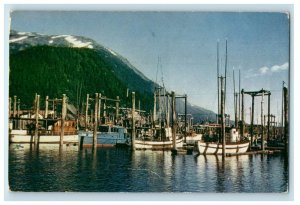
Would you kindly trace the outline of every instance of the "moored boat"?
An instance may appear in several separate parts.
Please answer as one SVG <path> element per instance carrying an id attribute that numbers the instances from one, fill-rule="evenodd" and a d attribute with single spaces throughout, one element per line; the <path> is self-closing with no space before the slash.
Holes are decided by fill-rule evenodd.
<path id="1" fill-rule="evenodd" d="M 200 154 L 222 154 L 222 150 L 223 146 L 222 143 L 208 142 L 198 141 L 198 149 Z M 241 142 L 237 143 L 225 144 L 225 152 L 228 153 L 244 153 L 248 150 L 249 146 L 249 142 Z"/>
<path id="2" fill-rule="evenodd" d="M 145 136 L 139 138 L 135 140 L 135 147 L 136 149 L 145 150 L 149 149 L 150 150 L 170 150 L 173 148 L 173 144 L 171 128 L 170 127 L 166 128 L 162 128 L 163 132 L 160 132 L 156 133 L 157 135 L 154 139 L 153 136 L 149 137 L 145 137 Z M 183 147 L 183 138 L 179 136 L 176 136 L 176 147 L 179 148 Z M 159 135 L 162 134 L 162 135 L 160 138 Z"/>
<path id="3" fill-rule="evenodd" d="M 250 140 L 240 139 L 237 131 L 233 128 L 230 133 L 230 139 L 226 142 L 225 147 L 225 153 L 231 153 L 229 154 L 238 153 L 244 153 L 248 150 L 250 142 L 248 141 Z M 200 154 L 222 154 L 223 144 L 218 142 L 205 141 L 201 140 L 202 141 L 198 141 L 197 146 L 198 146 L 198 150 Z"/>
<path id="4" fill-rule="evenodd" d="M 130 138 L 127 134 L 127 129 L 121 126 L 111 125 L 100 125 L 102 126 L 98 126 L 97 135 L 97 147 L 112 147 L 120 145 L 125 146 L 129 146 L 130 144 Z M 93 145 L 93 131 L 79 131 L 78 138 L 81 147 L 92 147 Z"/>
<path id="5" fill-rule="evenodd" d="M 52 125 L 48 126 L 48 129 L 39 129 L 38 132 L 38 143 L 49 143 L 56 144 L 60 143 L 60 135 L 61 123 L 62 122 L 58 121 Z M 34 143 L 34 135 L 35 137 L 34 128 L 35 130 L 33 123 L 29 124 L 28 129 L 14 129 L 10 130 L 9 137 L 9 142 L 12 143 Z M 75 122 L 71 120 L 67 121 L 65 121 L 64 126 L 64 130 L 63 143 L 66 144 L 70 143 L 71 144 L 77 144 L 78 142 L 78 135 L 75 126 Z"/>

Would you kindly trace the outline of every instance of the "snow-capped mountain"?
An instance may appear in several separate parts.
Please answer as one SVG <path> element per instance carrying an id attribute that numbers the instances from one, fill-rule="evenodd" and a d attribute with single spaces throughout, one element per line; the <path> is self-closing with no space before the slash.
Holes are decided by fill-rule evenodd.
<path id="1" fill-rule="evenodd" d="M 85 48 L 94 49 L 98 51 L 100 55 L 104 55 L 104 57 L 108 58 L 115 57 L 124 64 L 131 69 L 144 80 L 152 84 L 153 82 L 150 80 L 142 73 L 131 64 L 130 64 L 128 60 L 111 49 L 103 46 L 91 39 L 84 37 L 80 36 L 68 35 L 47 35 L 34 32 L 20 32 L 12 30 L 11 29 L 9 41 L 11 53 L 12 52 L 20 51 L 33 46 L 43 45 L 63 47 Z M 117 71 L 121 68 L 116 68 L 116 73 Z"/>

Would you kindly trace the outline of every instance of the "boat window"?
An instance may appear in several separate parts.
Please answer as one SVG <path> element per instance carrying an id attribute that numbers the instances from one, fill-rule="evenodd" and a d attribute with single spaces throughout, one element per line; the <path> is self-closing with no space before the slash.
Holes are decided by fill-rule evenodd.
<path id="1" fill-rule="evenodd" d="M 111 132 L 118 132 L 118 128 L 112 127 L 111 130 Z"/>
<path id="2" fill-rule="evenodd" d="M 109 127 L 107 126 L 99 126 L 98 129 L 98 131 L 103 132 L 108 132 L 109 131 Z"/>

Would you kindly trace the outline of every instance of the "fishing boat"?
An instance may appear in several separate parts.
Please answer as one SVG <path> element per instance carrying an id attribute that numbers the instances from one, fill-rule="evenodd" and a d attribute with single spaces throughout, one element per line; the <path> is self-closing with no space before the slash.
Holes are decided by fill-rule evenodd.
<path id="1" fill-rule="evenodd" d="M 127 133 L 127 129 L 121 126 L 113 125 L 100 125 L 99 127 L 98 125 L 97 136 L 97 147 L 104 147 L 125 146 L 129 146 L 130 144 L 130 137 Z M 81 147 L 92 147 L 93 145 L 93 131 L 79 131 L 78 138 Z"/>
<path id="2" fill-rule="evenodd" d="M 233 153 L 244 153 L 248 150 L 250 142 L 244 136 L 240 136 L 236 129 L 237 125 L 237 114 L 236 110 L 237 106 L 237 97 L 235 91 L 235 84 L 234 71 L 233 74 L 234 89 L 235 119 L 235 127 L 232 128 L 227 126 L 227 133 L 229 129 L 230 134 L 228 140 L 228 134 L 226 134 L 226 122 L 225 124 L 226 118 L 225 110 L 226 92 L 226 85 L 227 63 L 227 39 L 226 41 L 225 67 L 225 77 L 219 75 L 219 43 L 217 46 L 217 64 L 218 96 L 218 119 L 219 123 L 217 123 L 214 130 L 210 130 L 209 135 L 213 134 L 215 136 L 211 138 L 206 138 L 206 142 L 204 138 L 204 140 L 198 141 L 198 150 L 200 154 L 221 154 L 224 156 L 228 153 L 232 154 Z M 219 104 L 221 104 L 220 111 L 219 110 Z M 220 95 L 220 102 L 219 99 L 219 93 Z M 220 87 L 218 86 L 220 81 Z M 225 87 L 224 84 L 224 79 L 225 81 Z"/>
<path id="3" fill-rule="evenodd" d="M 230 131 L 230 139 L 226 141 L 225 146 L 225 153 L 231 153 L 229 154 L 238 153 L 244 153 L 248 150 L 249 146 L 249 141 L 245 139 L 239 139 L 239 135 L 235 128 L 232 128 Z M 198 141 L 197 146 L 198 146 L 198 150 L 200 154 L 222 154 L 223 146 L 223 144 L 218 142 L 212 142 L 201 140 L 202 141 Z"/>
<path id="4" fill-rule="evenodd" d="M 153 130 L 149 130 L 146 132 L 142 132 L 142 135 L 135 140 L 135 148 L 138 150 L 170 150 L 173 148 L 172 131 L 170 127 L 166 128 L 165 128 L 157 130 L 153 134 Z M 179 148 L 183 147 L 183 137 L 179 136 L 176 136 L 176 147 Z"/>

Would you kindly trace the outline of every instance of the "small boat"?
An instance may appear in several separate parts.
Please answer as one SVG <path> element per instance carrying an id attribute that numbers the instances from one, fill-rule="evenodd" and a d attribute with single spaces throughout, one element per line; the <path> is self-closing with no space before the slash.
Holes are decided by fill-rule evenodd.
<path id="1" fill-rule="evenodd" d="M 173 144 L 171 128 L 169 127 L 165 128 L 162 128 L 163 131 L 162 136 L 161 138 L 157 137 L 155 138 L 157 139 L 153 139 L 153 136 L 151 137 L 144 136 L 139 138 L 135 139 L 135 148 L 138 150 L 170 150 L 173 148 Z M 183 147 L 183 141 L 184 141 L 182 137 L 176 136 L 176 148 L 180 148 Z M 158 131 L 157 135 L 159 136 L 160 134 Z"/>
<path id="2" fill-rule="evenodd" d="M 105 147 L 124 146 L 129 146 L 130 144 L 130 137 L 127 133 L 127 129 L 121 126 L 111 125 L 100 125 L 99 127 L 98 125 L 97 138 L 97 147 Z M 81 147 L 92 147 L 93 145 L 93 131 L 79 131 L 78 138 Z"/>
<path id="3" fill-rule="evenodd" d="M 245 153 L 248 149 L 250 144 L 248 140 L 239 140 L 238 137 L 238 132 L 233 128 L 230 133 L 230 141 L 225 143 L 225 153 L 231 153 L 229 154 L 238 153 Z M 207 142 L 200 140 L 202 141 L 198 141 L 197 146 L 198 144 L 198 150 L 200 154 L 222 154 L 222 150 L 223 146 L 222 143 L 214 142 Z"/>

